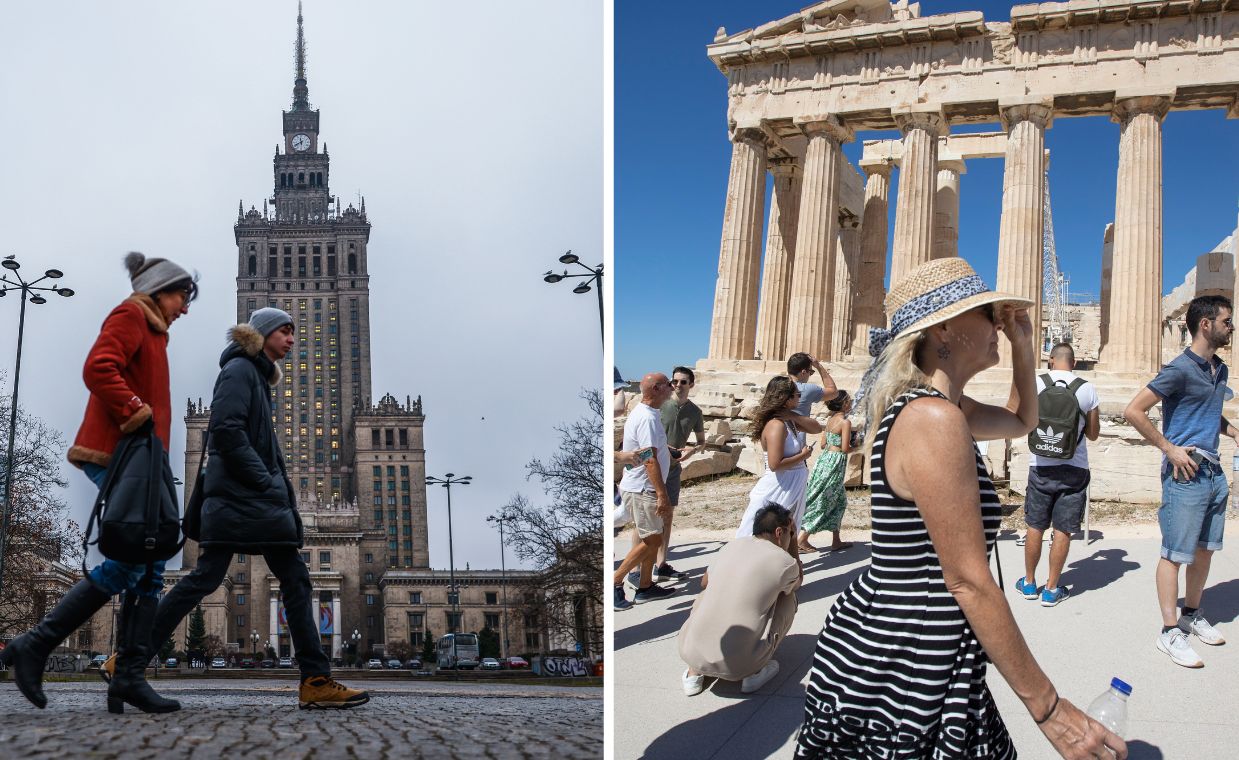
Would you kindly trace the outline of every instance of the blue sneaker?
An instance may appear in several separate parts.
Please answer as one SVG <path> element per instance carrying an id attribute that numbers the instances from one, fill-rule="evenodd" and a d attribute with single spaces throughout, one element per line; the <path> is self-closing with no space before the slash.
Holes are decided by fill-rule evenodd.
<path id="1" fill-rule="evenodd" d="M 1020 577 L 1015 584 L 1016 591 L 1022 595 L 1025 599 L 1034 600 L 1039 597 L 1039 591 L 1035 583 L 1030 583 L 1026 582 L 1025 577 Z"/>
<path id="2" fill-rule="evenodd" d="M 1055 589 L 1044 588 L 1041 594 L 1041 605 L 1045 607 L 1052 607 L 1064 600 L 1069 596 L 1069 592 L 1066 587 L 1060 586 Z"/>
<path id="3" fill-rule="evenodd" d="M 623 586 L 614 586 L 614 609 L 617 611 L 622 611 L 630 609 L 633 605 L 633 602 L 627 600 Z"/>
<path id="4" fill-rule="evenodd" d="M 640 570 L 634 570 L 627 575 L 626 578 L 627 583 L 632 586 L 635 591 L 640 588 Z"/>

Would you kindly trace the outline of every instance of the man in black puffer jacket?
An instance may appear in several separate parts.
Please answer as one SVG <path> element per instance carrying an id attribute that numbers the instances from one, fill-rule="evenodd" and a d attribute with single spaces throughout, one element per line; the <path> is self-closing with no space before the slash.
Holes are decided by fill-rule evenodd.
<path id="1" fill-rule="evenodd" d="M 161 599 L 152 632 L 152 641 L 165 642 L 182 618 L 223 582 L 234 552 L 263 555 L 272 573 L 279 579 L 288 626 L 301 672 L 300 701 L 301 708 L 351 708 L 370 700 L 366 692 L 347 688 L 330 678 L 330 663 L 321 648 L 309 573 L 299 554 L 303 532 L 281 451 L 272 425 L 271 390 L 282 377 L 278 365 L 295 344 L 293 320 L 285 311 L 269 307 L 254 312 L 248 323 L 230 329 L 230 341 L 219 361 L 222 368 L 215 385 L 207 440 L 208 462 L 202 474 L 203 499 L 200 527 L 200 553 L 196 568 Z"/>

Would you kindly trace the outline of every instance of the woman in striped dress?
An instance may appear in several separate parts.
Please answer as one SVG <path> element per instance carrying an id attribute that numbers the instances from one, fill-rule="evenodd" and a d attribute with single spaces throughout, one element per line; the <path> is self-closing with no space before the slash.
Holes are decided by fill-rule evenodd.
<path id="1" fill-rule="evenodd" d="M 1026 435 L 1037 420 L 1032 333 L 1026 300 L 989 291 L 963 259 L 947 258 L 924 263 L 890 291 L 886 303 L 890 330 L 871 330 L 870 351 L 877 359 L 862 382 L 858 403 L 866 402 L 871 463 L 873 544 L 871 566 L 835 601 L 819 637 L 807 691 L 804 724 L 798 737 L 796 758 L 1015 758 L 1015 748 L 985 682 L 987 664 L 991 658 L 1055 749 L 1065 757 L 1080 758 L 1126 756 L 1125 743 L 1060 696 L 1030 653 L 988 566 L 1002 513 L 974 441 Z M 998 330 L 1010 339 L 1013 369 L 1012 391 L 1006 407 L 981 404 L 962 394 L 964 386 L 975 374 L 998 363 Z"/>

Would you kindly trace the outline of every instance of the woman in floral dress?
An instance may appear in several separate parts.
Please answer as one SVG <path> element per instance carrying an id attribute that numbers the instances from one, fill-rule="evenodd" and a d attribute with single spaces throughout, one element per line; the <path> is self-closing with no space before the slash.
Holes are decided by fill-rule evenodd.
<path id="1" fill-rule="evenodd" d="M 820 442 L 822 449 L 807 486 L 806 509 L 798 540 L 798 549 L 801 554 L 819 550 L 808 542 L 812 534 L 824 530 L 832 531 L 833 539 L 829 551 L 837 551 L 849 548 L 853 545 L 840 539 L 840 528 L 847 501 L 844 481 L 851 439 L 852 427 L 846 416 L 852 411 L 852 400 L 846 391 L 840 390 L 839 394 L 826 405 L 831 414 L 823 428 Z"/>

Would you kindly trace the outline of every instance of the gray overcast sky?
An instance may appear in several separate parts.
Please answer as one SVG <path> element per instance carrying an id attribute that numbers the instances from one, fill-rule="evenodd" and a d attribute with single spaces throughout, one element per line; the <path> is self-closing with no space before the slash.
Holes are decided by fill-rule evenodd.
<path id="1" fill-rule="evenodd" d="M 518 3 L 362 2 L 304 2 L 309 94 L 332 158 L 331 191 L 347 204 L 362 192 L 373 227 L 369 249 L 374 393 L 424 397 L 427 472 L 473 475 L 474 486 L 452 489 L 456 565 L 498 568 L 498 536 L 483 519 L 519 490 L 538 500 L 541 490 L 524 480 L 525 461 L 554 451 L 554 426 L 586 411 L 577 393 L 600 383 L 602 355 L 594 294 L 573 295 L 570 282 L 547 286 L 540 277 L 570 247 L 592 266 L 602 258 L 602 3 L 558 0 Z M 200 273 L 201 298 L 171 330 L 174 472 L 182 473 L 185 398 L 209 397 L 226 328 L 235 321 L 236 253 L 232 230 L 239 198 L 259 208 L 272 189 L 272 155 L 282 136 L 281 110 L 291 106 L 296 1 L 182 3 L 125 1 L 5 3 L 0 45 L 0 201 L 6 220 L 0 255 L 17 254 L 26 275 L 56 266 L 78 296 L 27 308 L 20 405 L 60 430 L 71 444 L 87 400 L 80 369 L 105 314 L 130 292 L 120 258 L 130 249 L 170 258 Z M 444 489 L 428 490 L 431 565 L 448 567 Z M 19 303 L 11 296 L 0 302 L 0 368 L 12 379 Z M 84 523 L 94 491 L 83 474 L 65 463 L 72 516 Z"/>

